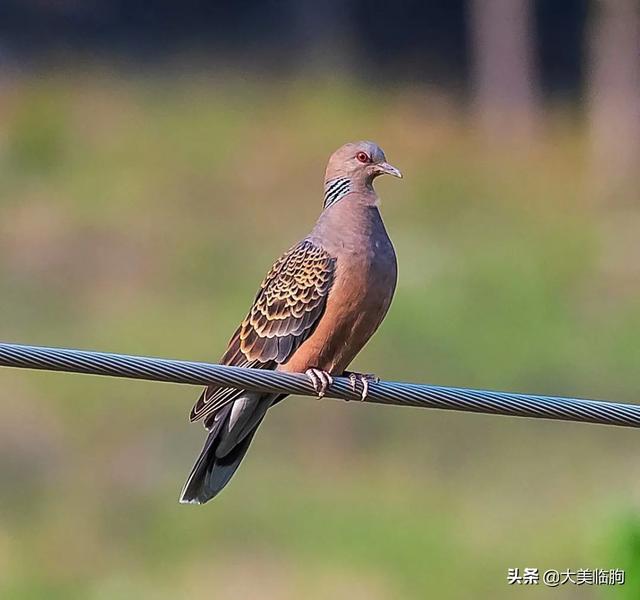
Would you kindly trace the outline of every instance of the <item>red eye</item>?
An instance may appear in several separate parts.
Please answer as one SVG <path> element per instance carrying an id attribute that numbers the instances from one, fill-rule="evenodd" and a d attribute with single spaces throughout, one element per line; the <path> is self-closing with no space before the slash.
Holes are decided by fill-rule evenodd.
<path id="1" fill-rule="evenodd" d="M 361 162 L 362 163 L 367 163 L 371 162 L 371 160 L 367 153 L 363 152 L 358 152 L 356 156 L 357 160 Z"/>

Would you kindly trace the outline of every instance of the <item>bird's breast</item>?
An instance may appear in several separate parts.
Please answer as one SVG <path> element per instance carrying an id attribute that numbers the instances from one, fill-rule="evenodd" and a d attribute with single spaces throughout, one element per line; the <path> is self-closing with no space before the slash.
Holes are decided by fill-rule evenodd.
<path id="1" fill-rule="evenodd" d="M 310 367 L 320 368 L 334 374 L 341 374 L 375 332 L 386 314 L 391 302 L 395 288 L 397 272 L 395 253 L 390 241 L 386 237 L 370 243 L 366 240 L 350 248 L 343 248 L 336 256 L 336 269 L 333 283 L 324 313 L 314 332 L 303 344 L 283 370 L 302 372 Z"/>
<path id="2" fill-rule="evenodd" d="M 363 240 L 361 244 L 347 248 L 337 257 L 334 288 L 337 293 L 336 297 L 340 296 L 351 299 L 355 306 L 365 309 L 369 309 L 385 296 L 391 286 L 395 287 L 396 273 L 397 269 L 395 255 L 391 243 L 388 239 Z"/>
<path id="3" fill-rule="evenodd" d="M 341 374 L 378 328 L 389 308 L 396 287 L 397 269 L 395 252 L 377 208 L 370 206 L 348 206 L 343 199 L 325 212 L 311 234 L 313 240 L 335 259 L 335 269 L 333 282 L 328 295 L 324 312 L 312 334 L 301 345 L 288 362 L 279 366 L 280 370 L 302 372 L 311 367 L 325 370 L 333 374 Z"/>

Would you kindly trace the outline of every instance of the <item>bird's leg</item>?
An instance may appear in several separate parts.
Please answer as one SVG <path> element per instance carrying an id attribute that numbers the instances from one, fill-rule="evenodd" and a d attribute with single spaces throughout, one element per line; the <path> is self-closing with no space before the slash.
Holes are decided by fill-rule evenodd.
<path id="1" fill-rule="evenodd" d="M 327 390 L 333 383 L 333 378 L 328 372 L 314 368 L 310 368 L 305 371 L 305 373 L 311 382 L 319 398 L 322 398 L 325 394 Z"/>
<path id="2" fill-rule="evenodd" d="M 361 401 L 363 401 L 367 399 L 369 388 L 369 382 L 378 383 L 381 379 L 372 373 L 361 373 L 345 371 L 343 376 L 348 377 L 351 383 L 352 392 L 357 392 L 357 382 L 359 381 L 362 385 Z"/>

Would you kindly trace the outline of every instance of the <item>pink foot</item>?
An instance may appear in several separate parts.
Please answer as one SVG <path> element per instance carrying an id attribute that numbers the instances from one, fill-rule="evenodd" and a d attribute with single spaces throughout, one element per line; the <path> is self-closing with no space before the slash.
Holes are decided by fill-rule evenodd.
<path id="1" fill-rule="evenodd" d="M 357 390 L 357 384 L 359 381 L 362 385 L 361 401 L 365 401 L 368 396 L 370 382 L 377 383 L 381 380 L 375 374 L 367 373 L 345 372 L 344 375 L 348 377 L 351 383 L 351 388 L 355 393 Z"/>
<path id="2" fill-rule="evenodd" d="M 308 368 L 305 373 L 311 382 L 317 394 L 319 399 L 323 397 L 328 389 L 333 383 L 333 379 L 331 375 L 325 371 L 313 368 Z"/>

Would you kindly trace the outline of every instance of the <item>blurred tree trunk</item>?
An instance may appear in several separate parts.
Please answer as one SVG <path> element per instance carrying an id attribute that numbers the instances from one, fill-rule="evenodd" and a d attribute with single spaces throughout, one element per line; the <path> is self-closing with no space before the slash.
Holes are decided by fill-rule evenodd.
<path id="1" fill-rule="evenodd" d="M 472 75 L 475 115 L 483 132 L 490 140 L 527 142 L 536 136 L 539 125 L 538 82 L 534 48 L 533 0 L 470 0 L 470 22 L 473 53 L 473 71 Z"/>
<path id="2" fill-rule="evenodd" d="M 329 77 L 346 74 L 352 69 L 353 49 L 350 42 L 353 38 L 349 9 L 352 3 L 346 0 L 291 0 L 290 6 L 292 11 L 293 31 L 297 50 L 294 65 L 302 74 Z"/>
<path id="3" fill-rule="evenodd" d="M 588 73 L 589 103 L 588 107 L 592 150 L 592 170 L 595 176 L 596 194 L 608 196 L 626 196 L 625 192 L 631 192 L 632 182 L 639 182 L 640 160 L 640 2 L 636 0 L 598 0 L 594 5 L 589 34 L 589 57 Z"/>

